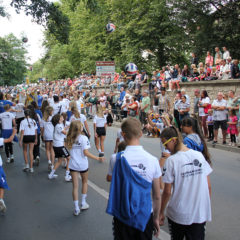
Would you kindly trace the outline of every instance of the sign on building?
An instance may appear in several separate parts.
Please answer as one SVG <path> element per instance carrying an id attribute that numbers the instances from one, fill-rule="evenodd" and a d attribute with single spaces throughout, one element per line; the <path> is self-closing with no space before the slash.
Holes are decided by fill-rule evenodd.
<path id="1" fill-rule="evenodd" d="M 111 78 L 112 81 L 114 79 L 115 69 L 115 62 L 113 61 L 97 61 L 96 64 L 96 75 L 100 77 L 104 77 L 108 78 L 107 77 Z"/>

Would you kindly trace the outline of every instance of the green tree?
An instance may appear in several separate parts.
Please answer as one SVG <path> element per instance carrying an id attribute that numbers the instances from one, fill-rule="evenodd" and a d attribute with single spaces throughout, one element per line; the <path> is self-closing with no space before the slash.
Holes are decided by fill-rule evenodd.
<path id="1" fill-rule="evenodd" d="M 10 34 L 3 38 L 0 37 L 0 85 L 14 85 L 23 81 L 27 68 L 26 69 L 27 64 L 25 59 L 25 55 L 27 52 L 21 40 L 16 38 L 13 34 Z"/>

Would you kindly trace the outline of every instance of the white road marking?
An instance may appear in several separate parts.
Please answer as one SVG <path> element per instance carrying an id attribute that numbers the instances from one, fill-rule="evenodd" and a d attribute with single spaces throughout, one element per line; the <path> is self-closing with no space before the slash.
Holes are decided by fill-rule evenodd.
<path id="1" fill-rule="evenodd" d="M 88 181 L 88 185 L 94 190 L 107 200 L 108 200 L 109 197 L 109 193 L 102 188 L 99 187 L 95 184 L 89 180 Z M 171 239 L 169 234 L 163 230 L 160 230 L 160 235 L 158 237 L 159 240 L 169 240 Z M 44 152 L 45 150 L 41 145 L 40 147 Z M 81 176 L 78 177 L 81 178 Z"/>

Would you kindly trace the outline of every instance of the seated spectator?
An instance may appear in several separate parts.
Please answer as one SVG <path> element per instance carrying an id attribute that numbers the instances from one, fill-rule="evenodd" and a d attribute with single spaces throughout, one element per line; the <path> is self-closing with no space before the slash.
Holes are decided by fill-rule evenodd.
<path id="1" fill-rule="evenodd" d="M 182 71 L 182 82 L 188 82 L 188 78 L 190 77 L 190 72 L 187 65 L 184 65 L 184 67 Z"/>
<path id="2" fill-rule="evenodd" d="M 163 69 L 165 76 L 165 85 L 162 87 L 167 87 L 167 83 L 171 80 L 172 77 L 171 72 L 169 66 L 165 66 L 167 67 L 163 67 Z"/>
<path id="3" fill-rule="evenodd" d="M 238 64 L 238 60 L 234 60 L 232 65 L 231 68 L 231 78 L 235 79 L 239 79 L 240 77 L 240 70 Z"/>
<path id="4" fill-rule="evenodd" d="M 200 68 L 199 75 L 199 80 L 201 81 L 205 80 L 206 74 L 204 71 L 204 68 Z"/>
<path id="5" fill-rule="evenodd" d="M 206 80 L 217 80 L 218 79 L 216 69 L 216 67 L 212 67 L 211 73 L 210 76 L 207 77 Z"/>
<path id="6" fill-rule="evenodd" d="M 198 66 L 198 72 L 200 72 L 200 68 L 204 68 L 204 66 L 203 62 L 200 62 Z"/>
<path id="7" fill-rule="evenodd" d="M 206 77 L 208 77 L 212 74 L 211 73 L 212 68 L 207 64 L 205 64 L 205 69 L 204 70 L 206 74 Z"/>
<path id="8" fill-rule="evenodd" d="M 175 89 L 175 85 L 176 85 L 178 90 L 180 90 L 180 86 L 179 84 L 181 75 L 181 71 L 178 64 L 177 63 L 171 71 L 172 77 L 170 81 L 169 82 L 169 90 L 167 91 L 171 91 Z"/>
<path id="9" fill-rule="evenodd" d="M 194 67 L 193 72 L 190 78 L 189 77 L 189 81 L 199 81 L 199 73 L 197 68 L 195 68 Z"/>
<path id="10" fill-rule="evenodd" d="M 132 97 L 130 101 L 130 104 L 128 106 L 128 116 L 133 117 L 137 117 L 138 119 L 138 111 L 139 113 L 138 108 L 138 103 L 136 97 Z"/>

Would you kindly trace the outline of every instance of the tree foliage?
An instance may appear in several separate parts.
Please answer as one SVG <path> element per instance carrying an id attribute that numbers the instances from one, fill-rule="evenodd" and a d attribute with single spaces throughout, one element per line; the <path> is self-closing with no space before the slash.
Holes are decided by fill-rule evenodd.
<path id="1" fill-rule="evenodd" d="M 9 34 L 9 35 L 3 38 L 0 37 L 0 85 L 14 85 L 18 83 L 20 83 L 24 80 L 24 76 L 26 72 L 27 68 L 26 67 L 27 65 L 25 59 L 25 55 L 27 52 L 21 40 L 16 38 L 13 34 Z"/>
<path id="2" fill-rule="evenodd" d="M 104 60 L 114 60 L 118 70 L 123 69 L 126 64 L 130 62 L 136 63 L 140 69 L 147 69 L 149 72 L 166 64 L 174 64 L 179 63 L 182 67 L 184 63 L 189 63 L 189 55 L 191 51 L 197 52 L 198 56 L 204 58 L 207 50 L 213 50 L 215 46 L 223 47 L 224 46 L 228 47 L 233 57 L 240 57 L 239 40 L 240 36 L 239 31 L 240 27 L 239 14 L 239 1 L 235 0 L 198 0 L 194 1 L 190 0 L 153 0 L 62 0 L 59 4 L 59 9 L 69 20 L 70 27 L 69 32 L 69 40 L 67 44 L 62 44 L 51 34 L 50 29 L 45 33 L 46 38 L 44 44 L 47 49 L 46 56 L 42 60 L 48 79 L 57 79 L 66 76 L 70 77 L 78 74 L 82 72 L 95 72 L 95 61 Z M 105 27 L 108 22 L 113 22 L 116 26 L 116 30 L 111 34 L 106 33 Z M 146 53 L 145 58 L 143 53 Z"/>

